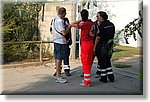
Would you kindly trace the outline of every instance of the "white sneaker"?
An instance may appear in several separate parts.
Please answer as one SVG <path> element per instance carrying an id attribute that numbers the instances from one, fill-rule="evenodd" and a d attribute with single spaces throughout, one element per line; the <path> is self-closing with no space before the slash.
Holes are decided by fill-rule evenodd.
<path id="1" fill-rule="evenodd" d="M 80 86 L 83 87 L 90 87 L 92 85 L 88 84 L 90 85 L 85 85 L 84 82 L 84 80 L 81 80 Z"/>
<path id="2" fill-rule="evenodd" d="M 58 83 L 66 83 L 68 81 L 62 77 L 59 77 L 55 79 L 55 82 Z"/>

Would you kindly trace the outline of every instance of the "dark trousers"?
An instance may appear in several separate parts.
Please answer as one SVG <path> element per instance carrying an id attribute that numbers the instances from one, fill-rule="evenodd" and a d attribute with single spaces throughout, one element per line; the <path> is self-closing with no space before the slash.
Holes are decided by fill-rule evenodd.
<path id="1" fill-rule="evenodd" d="M 101 44 L 103 45 L 99 45 L 96 50 L 96 55 L 98 60 L 98 64 L 100 67 L 99 66 L 100 70 L 101 71 L 97 71 L 96 73 L 101 75 L 101 79 L 103 82 L 107 82 L 107 75 L 110 81 L 114 81 L 114 77 L 112 68 L 110 67 L 112 67 L 111 62 L 112 53 L 111 55 L 109 52 L 111 47 L 106 44 Z"/>
<path id="2" fill-rule="evenodd" d="M 108 57 L 106 56 L 100 57 L 102 56 L 97 56 L 98 60 L 98 66 L 99 64 L 102 69 L 111 67 L 111 61 L 109 60 L 112 60 Z"/>
<path id="3" fill-rule="evenodd" d="M 69 45 L 67 43 L 67 56 L 63 61 L 64 65 L 69 65 L 69 61 L 70 51 Z"/>

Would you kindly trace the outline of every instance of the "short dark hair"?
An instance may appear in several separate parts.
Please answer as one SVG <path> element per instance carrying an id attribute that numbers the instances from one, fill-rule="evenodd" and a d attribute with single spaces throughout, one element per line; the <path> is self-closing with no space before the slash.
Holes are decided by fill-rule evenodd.
<path id="1" fill-rule="evenodd" d="M 106 20 L 108 19 L 108 17 L 107 13 L 103 11 L 100 11 L 98 12 L 103 19 Z"/>
<path id="2" fill-rule="evenodd" d="M 83 21 L 87 21 L 88 19 L 89 14 L 87 10 L 85 9 L 84 8 L 81 12 L 81 16 Z"/>
<path id="3" fill-rule="evenodd" d="M 60 15 L 64 15 L 62 14 L 66 13 L 66 9 L 64 7 L 60 7 L 58 10 L 58 14 Z"/>

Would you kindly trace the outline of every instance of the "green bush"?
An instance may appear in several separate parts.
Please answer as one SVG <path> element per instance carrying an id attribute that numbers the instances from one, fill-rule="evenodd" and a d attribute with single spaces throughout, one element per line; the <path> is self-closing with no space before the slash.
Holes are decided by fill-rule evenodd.
<path id="1" fill-rule="evenodd" d="M 28 3 L 4 3 L 3 1 L 2 23 L 3 24 L 2 27 L 3 36 L 2 41 L 5 42 L 11 42 L 26 41 L 39 40 L 34 38 L 37 38 L 37 19 L 36 4 Z M 39 52 L 39 50 L 33 48 L 37 48 L 34 46 L 38 46 L 35 44 L 18 44 L 20 45 L 14 44 L 10 44 L 12 45 L 3 45 L 3 59 L 4 63 L 8 63 L 14 61 L 19 61 L 24 59 L 25 58 L 31 58 L 35 55 L 37 55 L 38 54 L 33 54 Z"/>

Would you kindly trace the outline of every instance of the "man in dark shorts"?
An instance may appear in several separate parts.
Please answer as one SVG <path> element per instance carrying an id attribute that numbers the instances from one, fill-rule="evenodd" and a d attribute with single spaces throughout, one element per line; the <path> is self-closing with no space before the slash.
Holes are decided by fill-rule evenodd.
<path id="1" fill-rule="evenodd" d="M 65 31 L 65 26 L 63 22 L 63 18 L 65 17 L 66 13 L 66 9 L 64 7 L 60 7 L 58 10 L 58 16 L 57 16 L 53 19 L 52 26 L 52 33 L 54 44 L 54 55 L 55 59 L 56 71 L 56 77 L 55 81 L 58 83 L 65 83 L 68 81 L 65 79 L 61 76 L 60 77 L 61 72 L 61 68 L 62 60 L 65 60 L 63 59 L 67 58 L 68 54 L 67 56 L 68 51 L 67 53 L 68 49 L 67 51 L 67 42 L 65 36 L 66 35 L 70 32 L 71 27 L 68 27 Z"/>
<path id="2" fill-rule="evenodd" d="M 70 53 L 70 47 L 72 44 L 72 42 L 71 31 L 66 35 L 65 36 L 67 43 L 67 51 L 68 49 L 67 53 L 67 57 L 63 60 L 63 64 L 64 64 L 61 68 L 63 67 L 64 71 L 66 76 L 71 76 L 70 69 L 70 63 L 69 59 Z M 64 19 L 63 17 L 63 22 L 65 26 L 65 31 L 67 29 L 69 25 L 70 25 L 69 20 L 66 16 Z M 50 33 L 52 30 L 52 24 L 53 20 L 52 20 L 50 29 Z M 55 76 L 56 76 L 56 72 L 52 75 Z M 55 67 L 55 69 L 56 69 L 56 68 Z"/>

